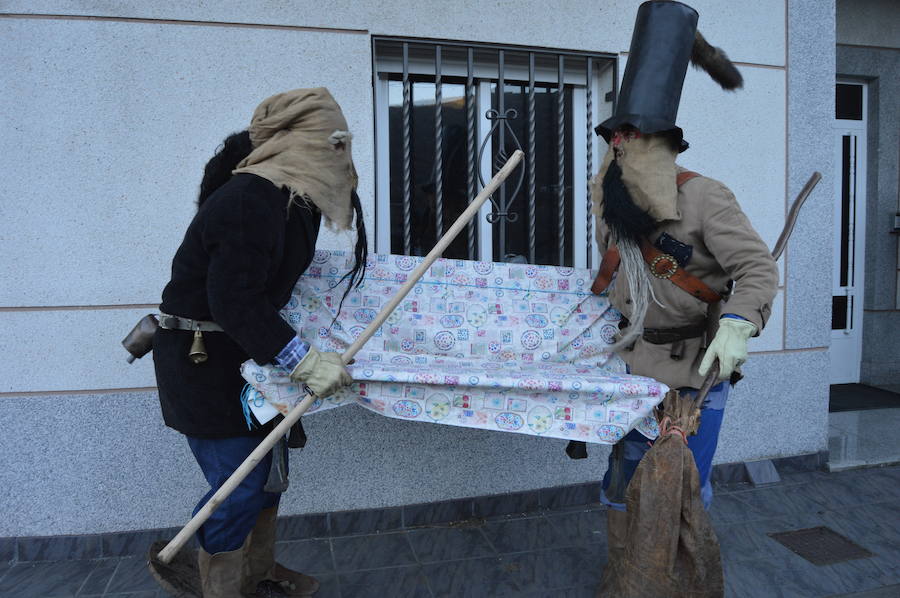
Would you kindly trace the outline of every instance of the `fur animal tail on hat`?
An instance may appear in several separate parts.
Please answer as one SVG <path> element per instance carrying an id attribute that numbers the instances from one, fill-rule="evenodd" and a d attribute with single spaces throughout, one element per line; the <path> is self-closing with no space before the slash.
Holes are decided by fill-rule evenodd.
<path id="1" fill-rule="evenodd" d="M 723 50 L 708 43 L 698 29 L 696 33 L 692 51 L 691 62 L 695 67 L 704 69 L 724 90 L 734 90 L 742 87 L 743 83 L 742 76 Z"/>

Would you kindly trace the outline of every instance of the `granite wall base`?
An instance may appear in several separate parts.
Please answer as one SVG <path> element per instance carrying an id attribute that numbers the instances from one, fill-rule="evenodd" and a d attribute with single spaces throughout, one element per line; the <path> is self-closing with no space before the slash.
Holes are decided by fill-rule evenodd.
<path id="1" fill-rule="evenodd" d="M 7 515 L 0 522 L 0 536 L 35 536 L 112 532 L 181 526 L 207 488 L 182 435 L 163 426 L 155 392 L 120 393 L 0 397 L 0 418 L 23 423 L 9 427 L 0 440 L 0 450 L 11 456 L 0 473 L 0 504 Z M 304 424 L 311 441 L 304 450 L 291 452 L 292 483 L 282 502 L 282 514 L 287 515 L 392 507 L 594 483 L 604 475 L 609 447 L 589 444 L 589 458 L 571 461 L 564 453 L 566 441 L 393 420 L 351 406 L 307 417 Z M 775 355 L 755 354 L 745 368 L 746 378 L 730 398 L 716 462 L 727 463 L 818 452 L 826 448 L 827 386 L 819 383 L 826 378 L 827 359 L 824 352 L 800 352 Z"/>

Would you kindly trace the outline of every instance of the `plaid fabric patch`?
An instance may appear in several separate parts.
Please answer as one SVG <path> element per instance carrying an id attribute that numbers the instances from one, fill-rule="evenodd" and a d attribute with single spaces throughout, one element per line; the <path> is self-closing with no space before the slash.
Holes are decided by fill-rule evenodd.
<path id="1" fill-rule="evenodd" d="M 309 350 L 309 345 L 298 337 L 300 336 L 295 336 L 278 354 L 275 358 L 276 363 L 285 369 L 289 372 L 293 371 Z"/>

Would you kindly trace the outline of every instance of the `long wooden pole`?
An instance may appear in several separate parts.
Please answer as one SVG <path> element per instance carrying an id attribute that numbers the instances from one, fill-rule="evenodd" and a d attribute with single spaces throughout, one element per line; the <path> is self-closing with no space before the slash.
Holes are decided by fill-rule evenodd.
<path id="1" fill-rule="evenodd" d="M 376 317 L 341 356 L 346 365 L 379 328 L 425 273 L 469 222 L 478 212 L 483 203 L 488 199 L 519 164 L 525 154 L 518 149 L 468 206 L 423 260 L 396 294 L 382 309 Z M 307 394 L 263 440 L 198 512 L 158 554 L 157 559 L 163 563 L 168 564 L 187 541 L 269 452 L 316 400 L 316 395 Z"/>

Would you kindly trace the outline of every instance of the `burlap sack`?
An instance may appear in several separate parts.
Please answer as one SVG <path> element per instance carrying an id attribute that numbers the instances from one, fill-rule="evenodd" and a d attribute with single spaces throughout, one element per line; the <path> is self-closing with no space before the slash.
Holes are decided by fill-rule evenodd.
<path id="1" fill-rule="evenodd" d="M 671 420 L 661 422 L 661 436 L 641 461 L 625 492 L 628 515 L 627 538 L 621 556 L 608 562 L 597 596 L 613 598 L 708 598 L 724 596 L 724 582 L 719 545 L 708 514 L 701 501 L 699 491 L 699 476 L 693 457 L 682 435 L 696 429 L 698 410 L 691 399 L 679 399 L 676 391 L 670 391 L 664 401 L 664 411 Z"/>

